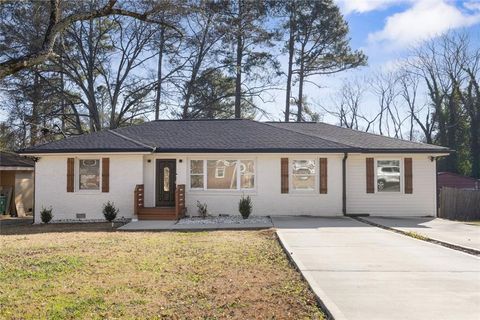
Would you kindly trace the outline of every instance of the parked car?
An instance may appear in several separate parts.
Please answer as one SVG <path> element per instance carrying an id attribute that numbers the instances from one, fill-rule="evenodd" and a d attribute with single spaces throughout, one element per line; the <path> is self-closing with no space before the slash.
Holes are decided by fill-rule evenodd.
<path id="1" fill-rule="evenodd" d="M 385 189 L 389 186 L 398 186 L 399 189 L 400 179 L 400 168 L 397 166 L 383 166 L 377 168 L 377 188 L 380 192 L 381 191 Z"/>

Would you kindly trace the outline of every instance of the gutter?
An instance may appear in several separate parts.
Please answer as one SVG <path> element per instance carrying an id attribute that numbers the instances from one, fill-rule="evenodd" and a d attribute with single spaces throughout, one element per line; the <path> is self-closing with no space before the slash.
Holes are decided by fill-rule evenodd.
<path id="1" fill-rule="evenodd" d="M 346 204 L 347 200 L 346 189 L 346 162 L 348 157 L 348 153 L 344 153 L 344 156 L 342 160 L 342 211 L 344 216 L 347 215 L 347 208 Z"/>

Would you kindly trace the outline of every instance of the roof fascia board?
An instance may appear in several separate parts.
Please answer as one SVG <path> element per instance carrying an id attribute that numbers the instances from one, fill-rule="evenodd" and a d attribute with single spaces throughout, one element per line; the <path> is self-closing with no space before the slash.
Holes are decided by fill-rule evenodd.
<path id="1" fill-rule="evenodd" d="M 66 156 L 87 155 L 148 155 L 153 153 L 151 152 L 144 151 L 140 152 L 136 151 L 128 152 L 123 151 L 121 152 L 101 151 L 89 152 L 80 152 L 82 151 L 74 152 L 70 151 L 66 152 L 60 152 L 56 151 L 58 152 L 50 152 L 28 153 L 19 153 L 20 155 L 33 156 Z"/>
<path id="2" fill-rule="evenodd" d="M 33 166 L 27 167 L 26 165 L 25 167 L 21 166 L 0 166 L 0 170 L 11 171 L 32 171 L 34 170 Z"/>

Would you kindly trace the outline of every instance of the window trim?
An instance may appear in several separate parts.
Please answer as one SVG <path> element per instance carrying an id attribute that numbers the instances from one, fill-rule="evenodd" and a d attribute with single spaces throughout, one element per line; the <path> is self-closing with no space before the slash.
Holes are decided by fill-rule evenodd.
<path id="1" fill-rule="evenodd" d="M 74 181 L 75 185 L 74 189 L 75 193 L 90 194 L 95 193 L 93 194 L 102 193 L 102 179 L 103 181 L 102 172 L 102 159 L 101 157 L 95 158 L 97 157 L 87 156 L 82 156 L 80 157 L 76 157 L 75 159 L 74 172 Z M 99 188 L 97 189 L 80 189 L 80 160 L 97 160 L 99 163 Z"/>
<path id="2" fill-rule="evenodd" d="M 249 192 L 256 192 L 257 188 L 257 159 L 254 157 L 249 158 L 225 157 L 193 157 L 188 159 L 188 166 L 187 170 L 188 174 L 188 189 L 192 191 L 218 192 L 222 193 Z M 207 188 L 208 183 L 207 160 L 221 160 L 236 161 L 236 167 L 237 165 L 236 173 L 237 185 L 235 189 L 211 189 Z M 253 161 L 254 165 L 253 171 L 254 183 L 254 188 L 241 188 L 241 173 L 240 171 L 241 161 Z M 194 175 L 202 175 L 202 174 L 191 174 L 191 161 L 195 161 L 199 160 L 203 161 L 203 184 L 203 188 L 191 188 L 191 176 Z"/>
<path id="3" fill-rule="evenodd" d="M 403 168 L 404 163 L 402 162 L 404 162 L 403 158 L 399 157 L 375 157 L 374 160 L 374 190 L 375 194 L 387 194 L 385 195 L 394 194 L 404 194 L 404 166 Z M 399 186 L 400 190 L 398 191 L 379 191 L 378 188 L 378 161 L 399 161 L 399 176 L 400 182 Z"/>
<path id="4" fill-rule="evenodd" d="M 289 185 L 290 193 L 303 194 L 311 194 L 318 193 L 319 191 L 319 181 L 320 177 L 319 164 L 319 160 L 316 158 L 309 157 L 301 158 L 295 157 L 297 158 L 289 158 Z M 314 177 L 314 188 L 312 189 L 296 189 L 294 186 L 293 181 L 294 175 L 293 170 L 293 162 L 296 161 L 304 161 L 302 160 L 313 161 L 314 161 L 316 173 L 308 175 Z"/>

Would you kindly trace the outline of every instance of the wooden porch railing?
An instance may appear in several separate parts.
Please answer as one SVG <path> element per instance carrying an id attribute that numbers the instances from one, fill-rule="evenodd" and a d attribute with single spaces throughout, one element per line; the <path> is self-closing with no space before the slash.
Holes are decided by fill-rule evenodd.
<path id="1" fill-rule="evenodd" d="M 136 185 L 135 189 L 134 190 L 134 214 L 138 217 L 139 209 L 144 208 L 144 185 L 142 184 L 140 185 Z"/>
<path id="2" fill-rule="evenodd" d="M 181 184 L 182 185 L 177 185 L 175 192 L 175 208 L 172 208 L 171 213 L 166 212 L 166 208 L 145 208 L 144 203 L 144 184 L 140 185 L 136 185 L 134 191 L 134 213 L 136 217 L 140 214 L 145 214 L 145 211 L 154 209 L 158 211 L 162 210 L 163 213 L 156 213 L 162 215 L 168 214 L 166 215 L 171 214 L 173 219 L 173 212 L 175 215 L 175 219 L 179 219 L 184 217 L 186 212 L 185 199 L 185 185 Z"/>
<path id="3" fill-rule="evenodd" d="M 175 193 L 175 208 L 176 218 L 179 219 L 184 217 L 186 209 L 185 204 L 185 185 L 181 184 L 177 185 Z"/>

